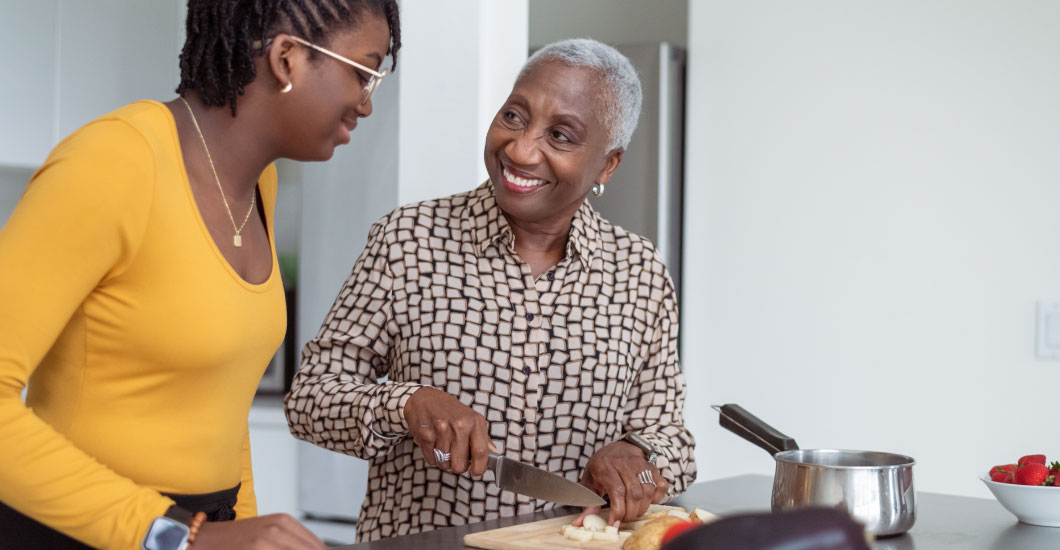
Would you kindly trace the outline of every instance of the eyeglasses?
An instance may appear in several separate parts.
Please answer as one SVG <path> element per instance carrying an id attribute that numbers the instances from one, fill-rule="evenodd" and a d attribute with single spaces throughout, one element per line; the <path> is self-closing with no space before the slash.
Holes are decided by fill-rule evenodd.
<path id="1" fill-rule="evenodd" d="M 334 52 L 316 45 L 296 36 L 290 36 L 291 39 L 301 44 L 349 65 L 370 75 L 368 81 L 362 89 L 362 105 L 367 103 L 373 93 L 378 87 L 382 79 L 388 74 L 388 70 L 384 69 L 380 72 L 358 63 Z M 265 43 L 266 47 L 273 39 L 269 39 Z"/>

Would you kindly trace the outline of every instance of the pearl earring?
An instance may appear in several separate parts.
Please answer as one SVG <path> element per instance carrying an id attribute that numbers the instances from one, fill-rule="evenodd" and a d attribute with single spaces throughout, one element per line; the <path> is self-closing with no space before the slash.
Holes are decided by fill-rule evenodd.
<path id="1" fill-rule="evenodd" d="M 597 183 L 592 186 L 591 190 L 593 195 L 598 197 L 604 194 L 605 188 L 605 184 Z"/>
<path id="2" fill-rule="evenodd" d="M 281 89 L 281 93 L 285 94 L 290 92 L 293 88 L 293 84 L 289 81 L 286 85 L 286 86 Z"/>

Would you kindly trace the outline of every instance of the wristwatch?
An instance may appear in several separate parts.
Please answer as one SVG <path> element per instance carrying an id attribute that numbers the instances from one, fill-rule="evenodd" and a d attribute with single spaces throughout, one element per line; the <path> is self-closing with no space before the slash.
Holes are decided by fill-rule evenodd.
<path id="1" fill-rule="evenodd" d="M 176 506 L 171 506 L 164 515 L 156 518 L 152 522 L 142 542 L 141 550 L 184 550 L 188 548 L 192 515 L 185 510 Z"/>
<path id="2" fill-rule="evenodd" d="M 655 466 L 660 454 L 652 444 L 642 437 L 634 433 L 630 432 L 623 437 L 623 440 L 640 448 L 645 454 L 646 461 Z"/>

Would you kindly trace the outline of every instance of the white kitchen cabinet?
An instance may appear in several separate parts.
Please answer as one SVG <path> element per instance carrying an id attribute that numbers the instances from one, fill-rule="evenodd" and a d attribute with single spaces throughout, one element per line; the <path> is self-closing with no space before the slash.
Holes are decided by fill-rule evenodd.
<path id="1" fill-rule="evenodd" d="M 5 82 L 0 91 L 0 166 L 38 167 L 56 143 L 77 128 L 97 117 L 137 99 L 164 99 L 173 97 L 179 78 L 179 54 L 183 39 L 182 27 L 185 11 L 183 3 L 172 0 L 45 0 L 40 1 L 0 0 L 0 51 L 7 52 Z"/>
<path id="2" fill-rule="evenodd" d="M 58 24 L 59 0 L 41 0 L 31 3 L 20 0 L 0 0 L 0 51 L 5 52 L 5 82 L 0 88 L 0 164 L 25 167 L 39 165 L 53 145 L 57 126 L 56 110 L 58 39 L 55 29 Z"/>
<path id="3" fill-rule="evenodd" d="M 355 526 L 349 522 L 318 520 L 307 520 L 300 506 L 300 493 L 304 495 L 306 490 L 324 490 L 319 486 L 305 486 L 304 475 L 299 476 L 300 468 L 318 468 L 329 465 L 327 462 L 305 463 L 304 457 L 320 454 L 333 455 L 341 460 L 329 463 L 333 465 L 343 463 L 341 459 L 352 462 L 356 460 L 320 448 L 295 438 L 290 433 L 279 397 L 259 396 L 252 407 L 249 416 L 249 425 L 257 502 L 259 515 L 278 513 L 288 513 L 301 521 L 315 534 L 330 545 L 349 544 L 354 542 L 356 534 Z M 331 484 L 347 482 L 341 478 L 349 473 L 345 471 L 322 471 L 311 477 Z M 348 496 L 347 500 L 356 501 L 352 509 L 354 514 L 364 493 L 363 485 L 367 482 L 362 476 L 355 481 L 361 485 L 359 492 Z M 330 519 L 334 516 L 350 517 L 350 510 L 320 510 L 321 517 Z M 327 475 L 334 476 L 328 481 Z"/>
<path id="4" fill-rule="evenodd" d="M 251 453 L 253 465 L 258 511 L 260 515 L 275 513 L 287 513 L 295 516 L 299 515 L 297 504 L 298 441 L 290 433 L 279 398 L 262 398 L 258 397 L 251 409 L 248 420 L 251 440 Z"/>
<path id="5" fill-rule="evenodd" d="M 26 184 L 33 173 L 33 169 L 0 165 L 0 229 L 4 226 L 13 211 L 23 192 Z"/>
<path id="6" fill-rule="evenodd" d="M 58 93 L 58 111 L 59 119 L 57 139 L 61 139 L 86 123 L 128 103 L 142 99 L 168 100 L 175 97 L 175 89 L 180 80 L 179 55 L 183 39 L 178 31 L 186 9 L 170 0 L 61 0 Z"/>

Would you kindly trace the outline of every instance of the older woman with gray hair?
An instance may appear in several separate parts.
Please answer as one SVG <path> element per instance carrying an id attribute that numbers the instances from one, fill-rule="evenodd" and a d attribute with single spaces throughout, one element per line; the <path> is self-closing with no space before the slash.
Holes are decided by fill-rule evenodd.
<path id="1" fill-rule="evenodd" d="M 650 241 L 605 221 L 587 202 L 588 194 L 600 195 L 619 166 L 640 114 L 641 88 L 634 68 L 617 50 L 593 40 L 577 39 L 550 44 L 529 58 L 487 133 L 484 159 L 490 179 L 470 192 L 402 207 L 378 221 L 316 338 L 305 346 L 299 371 L 285 403 L 291 430 L 296 436 L 327 448 L 371 461 L 368 489 L 359 519 L 358 540 L 364 541 L 541 510 L 554 504 L 501 490 L 486 472 L 489 451 L 568 477 L 609 498 L 614 520 L 639 518 L 650 506 L 683 491 L 695 479 L 694 440 L 682 422 L 685 385 L 677 357 L 677 298 L 667 269 Z"/>

